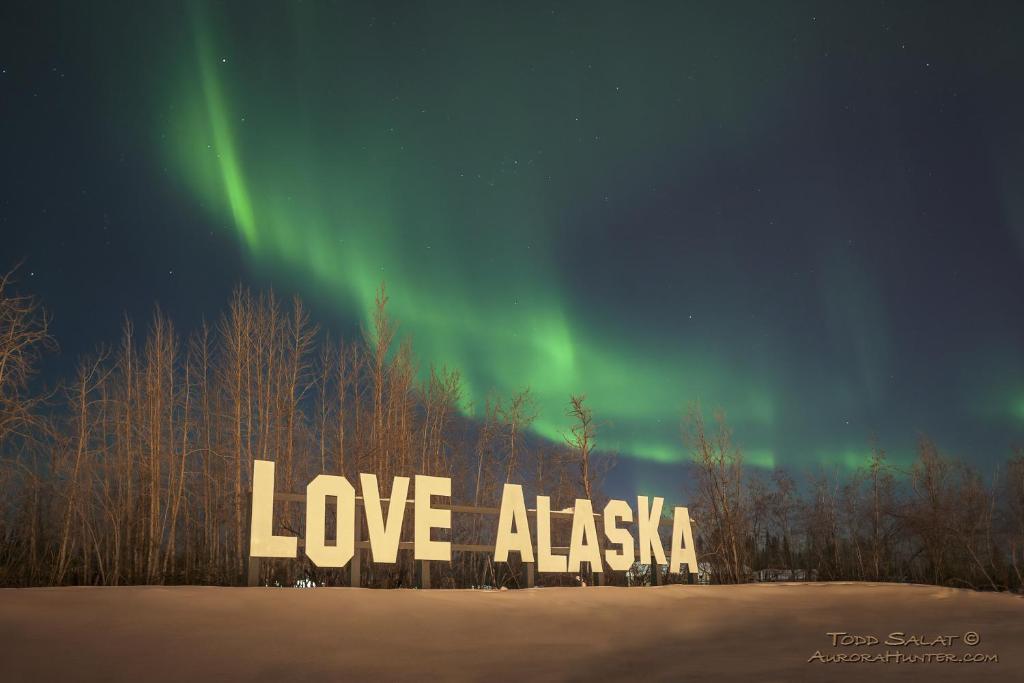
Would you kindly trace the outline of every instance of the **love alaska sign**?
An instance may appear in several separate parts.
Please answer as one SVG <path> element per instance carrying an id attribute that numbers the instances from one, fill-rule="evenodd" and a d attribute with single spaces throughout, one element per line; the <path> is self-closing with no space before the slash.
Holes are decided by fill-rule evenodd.
<path id="1" fill-rule="evenodd" d="M 518 552 L 523 562 L 535 562 L 538 572 L 578 572 L 583 561 L 589 563 L 593 572 L 601 572 L 605 562 L 611 570 L 626 571 L 638 556 L 641 563 L 669 564 L 669 572 L 679 572 L 685 563 L 693 573 L 697 566 L 688 508 L 674 507 L 670 557 L 668 561 L 659 532 L 664 500 L 658 497 L 637 496 L 638 549 L 629 530 L 618 525 L 633 523 L 635 513 L 624 500 L 609 500 L 600 517 L 607 542 L 603 559 L 591 500 L 576 499 L 572 512 L 572 527 L 568 556 L 552 554 L 550 498 L 546 496 L 536 496 L 536 545 L 532 539 L 522 485 L 504 484 L 493 557 L 496 562 L 507 562 L 510 551 Z M 344 567 L 355 553 L 356 492 L 346 477 L 320 474 L 306 488 L 306 522 L 305 553 L 320 568 Z M 410 483 L 409 477 L 394 476 L 386 519 L 375 474 L 359 474 L 371 550 L 374 562 L 396 563 Z M 416 475 L 414 498 L 414 556 L 416 560 L 451 561 L 451 542 L 431 540 L 432 529 L 451 529 L 451 510 L 432 507 L 432 496 L 451 496 L 451 478 Z M 274 462 L 254 460 L 250 557 L 273 558 L 296 558 L 298 538 L 273 535 Z M 336 498 L 337 529 L 335 544 L 327 545 L 325 530 L 327 496 Z"/>

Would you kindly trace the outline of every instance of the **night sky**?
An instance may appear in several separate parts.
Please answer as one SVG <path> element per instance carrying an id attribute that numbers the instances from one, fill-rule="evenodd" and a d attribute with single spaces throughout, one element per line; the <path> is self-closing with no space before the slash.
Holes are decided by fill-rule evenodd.
<path id="1" fill-rule="evenodd" d="M 620 453 L 617 486 L 656 485 L 683 455 L 679 418 L 689 401 L 724 409 L 750 464 L 847 470 L 863 462 L 874 434 L 897 465 L 906 465 L 921 432 L 988 471 L 1024 439 L 1024 173 L 1024 6 L 1019 3 L 584 3 L 420 3 L 385 7 L 362 3 L 254 2 L 136 6 L 5 2 L 0 14 L 0 222 L 3 268 L 24 260 L 19 277 L 50 309 L 62 353 L 46 360 L 49 377 L 68 372 L 78 355 L 115 340 L 124 311 L 144 324 L 157 301 L 185 331 L 218 314 L 236 283 L 301 295 L 330 329 L 352 336 L 369 314 L 375 287 L 386 279 L 395 314 L 422 363 L 460 368 L 470 415 L 491 389 L 505 395 L 529 386 L 539 401 L 538 434 L 555 438 L 570 425 L 565 413 L 569 393 L 585 393 L 600 423 L 599 446 Z"/>

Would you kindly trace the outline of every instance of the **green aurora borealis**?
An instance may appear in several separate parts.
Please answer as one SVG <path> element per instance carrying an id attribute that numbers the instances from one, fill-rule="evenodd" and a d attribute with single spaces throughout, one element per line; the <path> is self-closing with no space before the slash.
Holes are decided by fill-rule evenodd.
<path id="1" fill-rule="evenodd" d="M 981 433 L 995 449 L 1020 435 L 1024 416 L 1024 370 L 1011 290 L 1019 284 L 1020 247 L 1006 215 L 979 218 L 994 234 L 975 264 L 963 214 L 977 216 L 976 205 L 1014 204 L 948 169 L 970 166 L 980 130 L 1010 130 L 1017 101 L 999 102 L 999 86 L 1013 69 L 997 45 L 965 55 L 944 45 L 966 24 L 962 16 L 923 26 L 908 9 L 875 20 L 748 3 L 729 11 L 667 5 L 637 10 L 627 5 L 415 5 L 398 9 L 297 3 L 245 6 L 195 4 L 188 13 L 154 19 L 145 80 L 117 84 L 138 95 L 138 108 L 112 118 L 132 116 L 180 201 L 198 205 L 213 227 L 234 235 L 256 272 L 294 284 L 301 295 L 353 321 L 369 319 L 376 287 L 386 280 L 392 313 L 412 340 L 422 371 L 441 365 L 461 371 L 466 413 L 477 414 L 488 391 L 504 397 L 529 386 L 538 403 L 537 433 L 556 440 L 570 426 L 566 411 L 570 393 L 585 393 L 600 425 L 599 448 L 661 464 L 681 460 L 680 416 L 690 402 L 724 409 L 750 462 L 763 467 L 816 463 L 848 469 L 862 462 L 874 434 L 897 462 L 906 462 L 919 432 L 932 432 L 962 452 Z M 984 291 L 985 254 L 999 252 L 1017 265 L 998 264 L 1000 296 Z M 948 274 L 962 269 L 973 284 L 969 294 Z M 944 432 L 957 415 L 970 415 L 971 425 Z M 962 208 L 951 208 L 953 186 L 962 192 Z M 968 119 L 974 133 L 952 140 Z"/>
<path id="2" fill-rule="evenodd" d="M 431 45 L 443 53 L 427 63 L 393 61 L 357 29 L 327 39 L 315 29 L 316 17 L 295 11 L 291 65 L 273 73 L 280 56 L 247 54 L 247 45 L 227 44 L 206 17 L 196 16 L 194 71 L 182 74 L 178 126 L 167 150 L 185 180 L 210 208 L 224 216 L 255 259 L 300 273 L 307 288 L 370 321 L 375 289 L 386 279 L 393 314 L 413 340 L 421 363 L 460 369 L 469 410 L 491 389 L 503 397 L 528 386 L 538 402 L 537 432 L 555 440 L 567 428 L 566 405 L 570 393 L 583 392 L 602 423 L 602 447 L 664 462 L 680 459 L 679 417 L 691 399 L 728 407 L 730 420 L 771 433 L 776 396 L 769 372 L 740 372 L 722 355 L 681 338 L 655 353 L 643 352 L 650 334 L 641 329 L 602 333 L 615 323 L 613 311 L 579 315 L 572 306 L 566 274 L 559 272 L 559 248 L 549 237 L 565 220 L 558 202 L 566 193 L 586 203 L 606 200 L 600 193 L 619 194 L 624 169 L 608 168 L 665 146 L 694 146 L 703 118 L 742 117 L 743 103 L 725 101 L 688 115 L 695 120 L 689 126 L 678 127 L 680 108 L 667 108 L 645 122 L 646 133 L 637 136 L 634 121 L 645 116 L 650 86 L 632 77 L 638 66 L 597 59 L 601 78 L 577 80 L 595 67 L 581 57 L 554 74 L 509 59 L 518 40 L 498 25 L 462 45 Z M 773 450 L 763 447 L 750 455 L 759 464 L 773 464 Z M 301 75 L 330 79 L 328 88 L 307 88 Z M 539 55 L 536 64 L 547 65 L 556 57 Z M 617 87 L 608 80 L 608 72 L 620 72 Z M 545 93 L 569 90 L 553 101 Z M 381 75 L 394 83 L 382 92 Z M 637 63 L 657 55 L 636 55 Z"/>

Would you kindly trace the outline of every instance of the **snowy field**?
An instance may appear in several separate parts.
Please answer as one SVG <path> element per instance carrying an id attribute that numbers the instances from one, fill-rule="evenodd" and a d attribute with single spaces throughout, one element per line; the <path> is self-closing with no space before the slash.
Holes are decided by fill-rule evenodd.
<path id="1" fill-rule="evenodd" d="M 650 588 L 549 588 L 514 591 L 217 588 L 203 587 L 0 589 L 0 681 L 144 680 L 149 681 L 247 680 L 265 681 L 540 680 L 704 680 L 813 681 L 913 680 L 1024 681 L 1024 598 L 935 587 L 885 584 L 758 584 L 739 586 L 670 586 Z M 907 654 L 998 655 L 999 662 L 809 662 L 815 655 L 883 654 L 887 651 Z M 900 646 L 834 645 L 830 631 L 886 639 L 898 631 Z M 963 638 L 975 632 L 979 641 L 971 647 Z"/>

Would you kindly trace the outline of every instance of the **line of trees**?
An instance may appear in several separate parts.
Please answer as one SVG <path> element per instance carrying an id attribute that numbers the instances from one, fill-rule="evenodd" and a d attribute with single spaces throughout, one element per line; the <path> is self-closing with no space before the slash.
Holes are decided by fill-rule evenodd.
<path id="1" fill-rule="evenodd" d="M 872 446 L 870 458 L 849 476 L 832 476 L 821 471 L 799 480 L 782 468 L 770 472 L 744 467 L 742 452 L 721 413 L 709 425 L 696 407 L 684 419 L 684 439 L 693 454 L 697 488 L 694 515 L 699 559 L 713 582 L 733 583 L 752 580 L 797 579 L 916 582 L 986 590 L 1021 590 L 1024 585 L 1024 449 L 1016 448 L 1007 463 L 986 480 L 972 465 L 942 453 L 929 438 L 920 437 L 916 458 L 906 471 L 895 468 L 877 444 Z"/>
<path id="2" fill-rule="evenodd" d="M 562 444 L 544 443 L 528 435 L 537 410 L 528 389 L 507 398 L 487 397 L 480 421 L 462 418 L 460 374 L 442 367 L 420 373 L 409 342 L 399 340 L 396 324 L 387 316 L 387 292 L 381 287 L 372 323 L 356 341 L 333 340 L 312 323 L 300 300 L 235 290 L 221 319 L 182 338 L 159 309 L 143 335 L 126 319 L 119 343 L 81 359 L 75 377 L 49 394 L 34 393 L 32 379 L 44 351 L 53 346 L 46 317 L 33 297 L 13 293 L 9 275 L 0 285 L 0 585 L 184 583 L 239 584 L 244 578 L 247 556 L 250 475 L 254 458 L 275 460 L 278 491 L 302 491 L 310 478 L 322 472 L 341 474 L 356 482 L 359 472 L 374 473 L 384 487 L 397 475 L 427 474 L 454 478 L 453 502 L 497 507 L 504 482 L 520 482 L 551 497 L 556 510 L 570 506 L 576 497 L 599 496 L 604 468 L 593 463 L 594 422 L 582 396 L 573 396 L 566 411 L 581 421 Z M 436 568 L 442 585 L 517 584 L 521 575 L 517 566 L 496 566 L 481 553 L 456 554 L 451 567 Z M 347 569 L 323 571 L 303 560 L 264 562 L 264 581 L 290 586 L 303 579 L 334 584 L 348 583 Z M 364 586 L 401 586 L 416 582 L 411 553 L 402 553 L 396 565 L 372 564 L 362 570 Z M 493 538 L 495 520 L 454 517 L 453 541 L 482 544 Z M 298 504 L 276 503 L 276 532 L 302 536 L 305 512 Z"/>
<path id="3" fill-rule="evenodd" d="M 9 275 L 0 279 L 0 585 L 238 584 L 244 581 L 247 556 L 250 475 L 254 458 L 275 460 L 278 491 L 298 492 L 319 472 L 341 474 L 356 482 L 359 473 L 374 473 L 385 488 L 396 475 L 426 474 L 453 478 L 452 503 L 498 507 L 504 482 L 524 483 L 528 495 L 549 494 L 554 509 L 570 508 L 576 498 L 592 498 L 596 509 L 604 504 L 603 482 L 615 459 L 596 450 L 599 425 L 582 395 L 567 397 L 565 419 L 572 425 L 558 444 L 531 435 L 538 408 L 528 389 L 508 397 L 486 396 L 474 420 L 465 417 L 459 372 L 434 366 L 421 373 L 410 345 L 387 314 L 388 297 L 382 285 L 371 323 L 355 341 L 334 340 L 312 323 L 301 301 L 236 289 L 219 320 L 182 337 L 159 309 L 143 333 L 125 319 L 120 341 L 81 359 L 74 377 L 51 391 L 39 391 L 36 373 L 44 354 L 54 348 L 47 317 L 33 297 L 15 292 Z M 691 507 L 703 576 L 717 583 L 771 578 L 924 582 L 993 590 L 1020 590 L 1024 581 L 1024 451 L 1019 451 L 988 481 L 966 463 L 944 456 L 929 439 L 921 439 L 917 460 L 908 471 L 898 472 L 876 446 L 869 462 L 849 477 L 807 476 L 744 467 L 742 452 L 721 414 L 707 424 L 698 408 L 684 415 L 682 439 L 692 458 L 685 465 L 695 485 Z M 435 567 L 435 585 L 520 585 L 524 575 L 517 561 L 496 566 L 486 553 L 454 553 L 452 564 Z M 347 586 L 348 570 L 320 570 L 302 558 L 263 563 L 263 581 L 290 586 L 301 580 Z M 404 551 L 395 565 L 364 563 L 362 585 L 390 587 L 417 583 L 412 554 Z M 486 544 L 494 538 L 496 518 L 478 515 L 455 515 L 451 537 L 457 543 Z M 304 512 L 300 505 L 278 502 L 275 513 L 276 532 L 303 536 Z M 567 545 L 568 525 L 555 525 L 553 544 Z M 611 583 L 650 579 L 640 567 Z M 543 576 L 541 583 L 575 582 L 572 576 Z"/>

